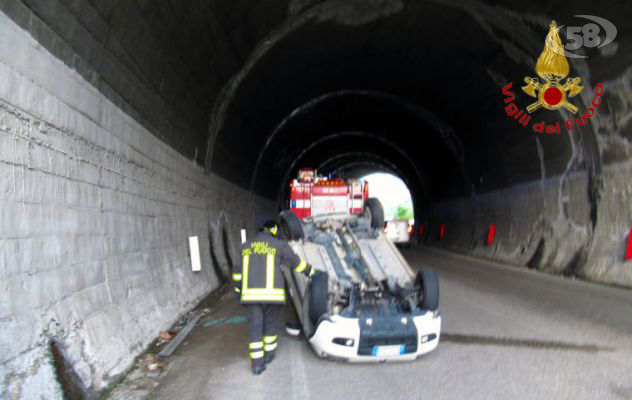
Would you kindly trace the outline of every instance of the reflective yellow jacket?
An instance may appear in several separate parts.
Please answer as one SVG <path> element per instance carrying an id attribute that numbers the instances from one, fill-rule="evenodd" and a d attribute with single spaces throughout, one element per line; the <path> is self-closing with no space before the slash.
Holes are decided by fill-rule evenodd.
<path id="1" fill-rule="evenodd" d="M 285 303 L 284 280 L 281 267 L 285 266 L 299 272 L 309 275 L 311 271 L 311 267 L 297 255 L 293 251 L 286 241 L 280 239 L 265 231 L 261 231 L 251 240 L 246 242 L 242 245 L 240 262 L 235 266 L 232 277 L 236 291 L 241 293 L 241 303 L 277 303 L 281 304 Z"/>

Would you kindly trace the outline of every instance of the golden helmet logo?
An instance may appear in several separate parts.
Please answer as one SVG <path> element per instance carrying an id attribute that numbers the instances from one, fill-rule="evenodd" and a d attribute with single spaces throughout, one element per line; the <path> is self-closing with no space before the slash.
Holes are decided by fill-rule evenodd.
<path id="1" fill-rule="evenodd" d="M 563 107 L 574 114 L 578 111 L 577 107 L 570 103 L 567 99 L 573 97 L 580 93 L 584 88 L 580 86 L 581 78 L 567 78 L 563 84 L 562 80 L 568 76 L 569 72 L 569 65 L 563 51 L 563 45 L 559 35 L 558 28 L 555 21 L 552 21 L 546 39 L 544 48 L 537 61 L 535 69 L 536 73 L 544 81 L 541 83 L 538 78 L 524 77 L 526 85 L 521 88 L 527 94 L 532 97 L 537 98 L 537 101 L 526 107 L 528 112 L 532 113 L 541 107 L 551 110 L 556 110 Z"/>

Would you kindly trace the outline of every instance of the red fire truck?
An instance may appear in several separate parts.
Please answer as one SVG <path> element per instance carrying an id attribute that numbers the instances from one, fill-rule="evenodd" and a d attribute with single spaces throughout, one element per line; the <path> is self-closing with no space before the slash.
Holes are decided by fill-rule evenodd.
<path id="1" fill-rule="evenodd" d="M 300 219 L 318 215 L 336 213 L 361 214 L 368 199 L 368 184 L 355 180 L 331 179 L 317 176 L 314 170 L 306 168 L 299 170 L 298 178 L 293 180 L 290 185 L 290 210 Z"/>

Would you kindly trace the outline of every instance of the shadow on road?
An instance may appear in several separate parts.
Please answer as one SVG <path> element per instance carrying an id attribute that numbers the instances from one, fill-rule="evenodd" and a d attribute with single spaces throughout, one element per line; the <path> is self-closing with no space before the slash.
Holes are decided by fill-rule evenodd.
<path id="1" fill-rule="evenodd" d="M 443 333 L 440 338 L 444 342 L 450 342 L 460 344 L 489 345 L 496 346 L 519 347 L 542 349 L 578 351 L 593 353 L 605 351 L 609 352 L 616 350 L 611 347 L 599 346 L 591 344 L 582 344 L 568 343 L 557 341 L 549 341 L 530 339 L 525 339 L 487 336 Z"/>

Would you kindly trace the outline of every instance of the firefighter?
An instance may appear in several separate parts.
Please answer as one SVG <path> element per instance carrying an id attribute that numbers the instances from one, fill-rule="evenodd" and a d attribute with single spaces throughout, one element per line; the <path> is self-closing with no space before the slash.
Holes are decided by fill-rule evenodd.
<path id="1" fill-rule="evenodd" d="M 288 243 L 277 237 L 278 227 L 274 221 L 267 221 L 252 240 L 247 241 L 242 245 L 241 254 L 241 262 L 236 265 L 232 278 L 235 285 L 235 291 L 239 293 L 241 303 L 247 310 L 249 319 L 248 334 L 249 341 L 248 346 L 249 355 L 253 374 L 258 375 L 265 370 L 266 364 L 270 363 L 274 358 L 277 343 L 278 317 L 286 299 L 284 284 L 284 280 L 281 269 L 282 265 L 309 276 L 316 271 L 292 251 Z"/>

